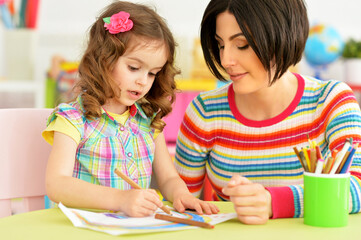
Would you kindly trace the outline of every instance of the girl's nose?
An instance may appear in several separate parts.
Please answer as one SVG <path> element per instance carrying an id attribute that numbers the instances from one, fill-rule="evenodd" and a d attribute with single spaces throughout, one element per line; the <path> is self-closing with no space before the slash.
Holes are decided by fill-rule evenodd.
<path id="1" fill-rule="evenodd" d="M 147 82 L 148 74 L 144 74 L 144 75 L 139 76 L 136 81 L 137 84 L 141 85 L 145 85 Z"/>

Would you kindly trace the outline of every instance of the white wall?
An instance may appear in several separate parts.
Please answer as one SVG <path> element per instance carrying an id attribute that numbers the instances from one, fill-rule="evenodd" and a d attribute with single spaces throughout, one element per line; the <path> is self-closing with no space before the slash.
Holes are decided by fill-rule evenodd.
<path id="1" fill-rule="evenodd" d="M 42 64 L 37 64 L 44 68 L 48 66 L 49 58 L 56 53 L 61 54 L 69 59 L 78 60 L 80 57 L 84 46 L 82 39 L 93 22 L 95 18 L 105 6 L 112 2 L 112 0 L 64 0 L 60 1 L 56 0 L 43 0 L 40 11 L 38 31 L 42 40 L 38 57 Z M 177 55 L 177 65 L 182 68 L 182 76 L 187 78 L 191 63 L 193 38 L 197 37 L 199 32 L 199 28 L 203 12 L 209 0 L 149 0 L 139 1 L 129 0 L 132 2 L 143 3 L 155 8 L 160 15 L 165 18 L 170 28 L 176 37 L 179 44 Z M 55 37 L 58 35 L 62 37 Z"/>
<path id="2" fill-rule="evenodd" d="M 318 23 L 323 23 L 336 28 L 345 41 L 350 38 L 361 40 L 361 1 L 357 0 L 306 0 L 310 22 L 311 25 Z M 343 61 L 341 58 L 330 65 L 322 73 L 322 77 L 326 79 L 331 78 L 340 80 L 344 80 L 344 68 Z M 313 75 L 314 71 L 303 59 L 299 66 L 300 71 L 306 74 Z"/>
<path id="3" fill-rule="evenodd" d="M 43 32 L 80 33 L 86 31 L 101 9 L 112 1 L 110 0 L 42 0 L 41 4 L 39 20 L 39 31 Z M 341 34 L 345 37 L 353 36 L 361 38 L 361 33 L 359 25 L 361 22 L 361 0 L 305 0 L 308 8 L 310 23 L 322 22 L 333 26 L 340 30 Z M 146 3 L 157 8 L 157 12 L 167 20 L 171 28 L 175 33 L 190 36 L 194 36 L 198 34 L 199 27 L 203 11 L 210 0 L 145 0 L 141 1 L 129 0 L 132 2 Z"/>
<path id="4" fill-rule="evenodd" d="M 102 8 L 112 1 L 106 0 L 43 0 L 40 12 L 39 21 L 39 32 L 42 34 L 64 34 L 79 35 L 73 39 L 79 41 L 81 37 L 92 23 L 96 16 Z M 177 38 L 180 45 L 178 53 L 178 64 L 182 69 L 184 77 L 187 77 L 191 63 L 192 52 L 191 51 L 194 37 L 198 37 L 200 22 L 205 8 L 210 0 L 148 0 L 138 1 L 130 0 L 133 2 L 145 3 L 150 5 L 156 7 L 158 13 L 166 19 L 171 29 Z M 345 40 L 351 37 L 361 39 L 361 32 L 360 28 L 361 18 L 361 0 L 306 0 L 311 25 L 317 23 L 323 23 L 335 27 Z M 68 45 L 64 48 L 60 47 L 51 51 L 47 49 L 43 59 L 45 66 L 48 61 L 46 55 L 53 54 L 57 51 L 70 58 L 78 58 L 81 53 L 81 43 L 71 49 Z M 323 74 L 325 78 L 343 78 L 343 68 L 341 60 L 339 60 L 329 66 L 329 67 Z M 300 71 L 306 74 L 313 74 L 313 69 L 309 67 L 303 60 L 299 67 Z M 71 46 L 72 37 L 68 37 L 70 44 Z"/>
<path id="5" fill-rule="evenodd" d="M 310 22 L 311 24 L 321 22 L 332 26 L 339 30 L 339 33 L 346 39 L 352 37 L 361 39 L 361 30 L 360 26 L 361 22 L 361 1 L 359 0 L 306 0 L 306 4 L 307 4 Z"/>
<path id="6" fill-rule="evenodd" d="M 36 57 L 36 78 L 44 78 L 46 71 L 50 64 L 50 58 L 55 54 L 60 54 L 71 60 L 79 60 L 83 49 L 83 39 L 88 29 L 102 8 L 111 2 L 111 0 L 42 0 L 40 7 L 37 32 L 38 32 L 39 39 Z M 178 52 L 178 62 L 186 78 L 191 64 L 193 38 L 198 37 L 200 23 L 203 12 L 209 0 L 148 0 L 138 1 L 130 0 L 133 2 L 139 2 L 149 4 L 156 7 L 158 13 L 166 19 L 169 26 L 177 38 L 180 45 Z M 339 30 L 344 39 L 352 37 L 361 39 L 361 32 L 360 28 L 361 18 L 361 0 L 306 0 L 308 7 L 310 23 L 324 23 L 332 26 Z M 342 63 L 339 61 L 330 66 L 326 74 L 327 77 L 342 78 Z M 312 74 L 312 69 L 302 60 L 300 67 L 301 71 L 308 74 Z M 0 26 L 0 52 L 2 52 L 4 28 Z M 3 71 L 3 56 L 1 53 L 0 60 L 0 76 Z"/>

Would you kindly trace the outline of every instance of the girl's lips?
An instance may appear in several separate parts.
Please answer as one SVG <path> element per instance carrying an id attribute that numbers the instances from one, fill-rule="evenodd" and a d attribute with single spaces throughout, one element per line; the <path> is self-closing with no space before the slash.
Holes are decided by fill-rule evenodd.
<path id="1" fill-rule="evenodd" d="M 129 97 L 134 100 L 138 100 L 140 98 L 141 94 L 141 92 L 136 91 L 128 90 Z"/>
<path id="2" fill-rule="evenodd" d="M 243 77 L 247 75 L 247 73 L 243 73 L 239 74 L 229 74 L 231 80 L 234 81 L 242 79 Z"/>

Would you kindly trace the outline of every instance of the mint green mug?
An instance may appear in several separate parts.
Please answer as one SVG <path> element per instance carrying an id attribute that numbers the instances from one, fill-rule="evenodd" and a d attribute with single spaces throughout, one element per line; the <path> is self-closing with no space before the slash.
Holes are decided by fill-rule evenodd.
<path id="1" fill-rule="evenodd" d="M 304 223 L 308 225 L 320 227 L 340 227 L 347 226 L 348 222 L 350 186 L 350 177 L 349 173 L 343 174 L 318 174 L 306 172 L 304 174 Z"/>

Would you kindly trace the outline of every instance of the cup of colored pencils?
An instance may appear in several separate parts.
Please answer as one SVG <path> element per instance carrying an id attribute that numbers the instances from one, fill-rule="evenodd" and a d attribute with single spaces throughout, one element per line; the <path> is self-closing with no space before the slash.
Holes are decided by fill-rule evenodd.
<path id="1" fill-rule="evenodd" d="M 353 145 L 353 138 L 347 138 L 341 150 L 333 150 L 330 156 L 326 160 L 322 155 L 320 148 L 315 141 L 311 141 L 308 137 L 309 146 L 301 148 L 300 151 L 296 146 L 293 149 L 299 160 L 305 172 L 315 173 L 320 174 L 337 174 L 348 173 L 350 167 L 352 163 L 353 157 L 358 147 L 358 143 Z"/>
<path id="2" fill-rule="evenodd" d="M 294 150 L 304 170 L 303 180 L 304 178 L 304 224 L 319 227 L 342 227 L 348 225 L 348 216 L 350 188 L 350 178 L 349 169 L 352 163 L 353 157 L 358 147 L 358 143 L 353 145 L 353 139 L 348 137 L 340 151 L 334 150 L 328 158 L 323 157 L 319 146 L 307 136 L 309 144 L 309 146 L 299 149 L 294 146 Z"/>

